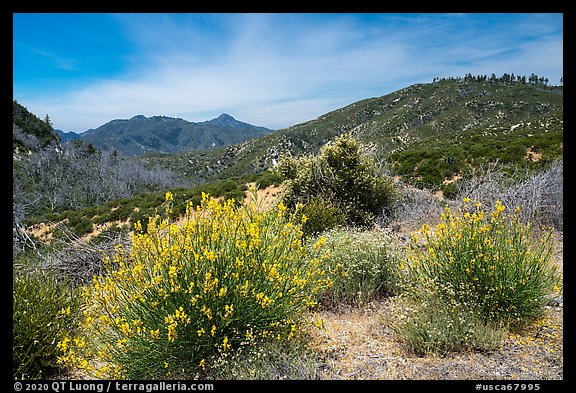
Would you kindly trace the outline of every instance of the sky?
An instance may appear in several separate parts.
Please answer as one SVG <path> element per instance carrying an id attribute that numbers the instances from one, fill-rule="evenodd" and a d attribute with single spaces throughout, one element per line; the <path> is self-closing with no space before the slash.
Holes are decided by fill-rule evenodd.
<path id="1" fill-rule="evenodd" d="M 136 115 L 177 117 L 194 122 L 205 121 L 226 113 L 241 121 L 274 129 L 284 128 L 304 122 L 363 99 L 382 96 L 417 83 L 430 83 L 436 77 L 513 73 L 528 76 L 532 73 L 549 79 L 549 84 L 558 85 L 563 74 L 563 13 L 530 13 L 396 14 L 286 13 L 180 14 L 14 13 L 13 18 L 13 98 L 43 120 L 48 114 L 56 129 L 79 132 L 98 127 L 114 119 L 127 119 Z"/>

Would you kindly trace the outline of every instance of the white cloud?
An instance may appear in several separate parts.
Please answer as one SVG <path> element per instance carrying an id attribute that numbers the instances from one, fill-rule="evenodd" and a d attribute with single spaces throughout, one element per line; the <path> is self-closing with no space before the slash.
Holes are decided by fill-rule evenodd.
<path id="1" fill-rule="evenodd" d="M 385 94 L 414 83 L 431 81 L 434 76 L 455 76 L 469 73 L 556 73 L 562 62 L 562 40 L 532 38 L 528 43 L 509 46 L 498 41 L 499 34 L 488 31 L 464 31 L 452 36 L 448 33 L 455 28 L 454 21 L 467 16 L 446 16 L 440 24 L 428 21 L 428 17 L 407 19 L 398 17 L 389 26 L 384 21 L 366 27 L 358 17 L 342 16 L 329 19 L 318 15 L 240 15 L 204 16 L 198 20 L 189 16 L 174 18 L 165 15 L 150 21 L 151 16 L 118 15 L 135 45 L 132 72 L 119 79 L 104 79 L 50 98 L 27 96 L 21 98 L 23 104 L 40 115 L 48 113 L 58 129 L 81 131 L 96 127 L 115 118 L 128 118 L 138 114 L 176 116 L 192 121 L 203 121 L 225 112 L 243 121 L 272 128 L 282 128 L 315 118 L 327 112 L 361 99 Z M 211 31 L 205 26 L 216 19 L 218 31 Z"/>

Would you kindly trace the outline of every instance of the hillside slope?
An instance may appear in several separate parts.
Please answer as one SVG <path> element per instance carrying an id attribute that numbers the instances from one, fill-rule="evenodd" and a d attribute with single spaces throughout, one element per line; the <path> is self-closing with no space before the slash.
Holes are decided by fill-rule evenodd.
<path id="1" fill-rule="evenodd" d="M 429 148 L 443 145 L 456 139 L 487 135 L 496 136 L 509 134 L 522 135 L 538 135 L 551 131 L 563 133 L 563 87 L 532 84 L 479 81 L 465 81 L 457 78 L 425 84 L 416 84 L 384 96 L 359 101 L 321 116 L 316 119 L 274 132 L 264 136 L 237 144 L 208 151 L 193 150 L 174 155 L 149 155 L 142 158 L 151 163 L 161 163 L 200 181 L 206 181 L 262 171 L 273 166 L 281 154 L 296 155 L 315 153 L 322 145 L 343 133 L 350 132 L 367 145 L 383 160 L 394 152 L 407 150 L 419 143 Z"/>
<path id="2" fill-rule="evenodd" d="M 28 111 L 29 110 L 15 100 L 13 102 L 13 153 L 24 152 L 45 147 L 51 144 L 56 144 L 60 142 L 59 137 L 52 127 L 48 116 L 46 120 L 42 120 L 35 115 Z"/>

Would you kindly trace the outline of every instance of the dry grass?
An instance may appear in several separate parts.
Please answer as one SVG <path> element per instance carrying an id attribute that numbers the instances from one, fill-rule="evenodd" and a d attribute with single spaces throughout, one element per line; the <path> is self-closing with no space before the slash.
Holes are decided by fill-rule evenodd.
<path id="1" fill-rule="evenodd" d="M 322 312 L 320 316 L 323 320 L 325 329 L 316 331 L 313 336 L 312 347 L 319 352 L 326 366 L 320 378 L 325 379 L 401 380 L 459 380 L 468 379 L 491 380 L 559 380 L 563 379 L 563 336 L 562 307 L 549 308 L 545 319 L 530 329 L 518 334 L 509 334 L 498 350 L 485 353 L 453 353 L 443 357 L 433 356 L 419 357 L 407 351 L 397 339 L 390 327 L 393 313 L 393 299 L 370 303 L 361 309 L 350 309 L 337 312 Z"/>

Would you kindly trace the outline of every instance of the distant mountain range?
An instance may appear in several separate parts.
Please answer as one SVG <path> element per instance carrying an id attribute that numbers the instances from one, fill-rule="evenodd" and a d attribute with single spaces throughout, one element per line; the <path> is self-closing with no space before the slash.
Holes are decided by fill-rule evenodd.
<path id="1" fill-rule="evenodd" d="M 75 140 L 80 140 L 104 151 L 116 151 L 124 155 L 137 156 L 149 153 L 175 153 L 193 149 L 207 149 L 226 146 L 262 136 L 272 132 L 273 130 L 239 121 L 227 114 L 223 114 L 216 118 L 203 122 L 190 122 L 182 119 L 163 116 L 146 117 L 140 114 L 129 119 L 119 119 L 113 120 L 95 129 L 90 129 L 83 133 L 66 132 L 55 130 L 63 143 Z"/>

